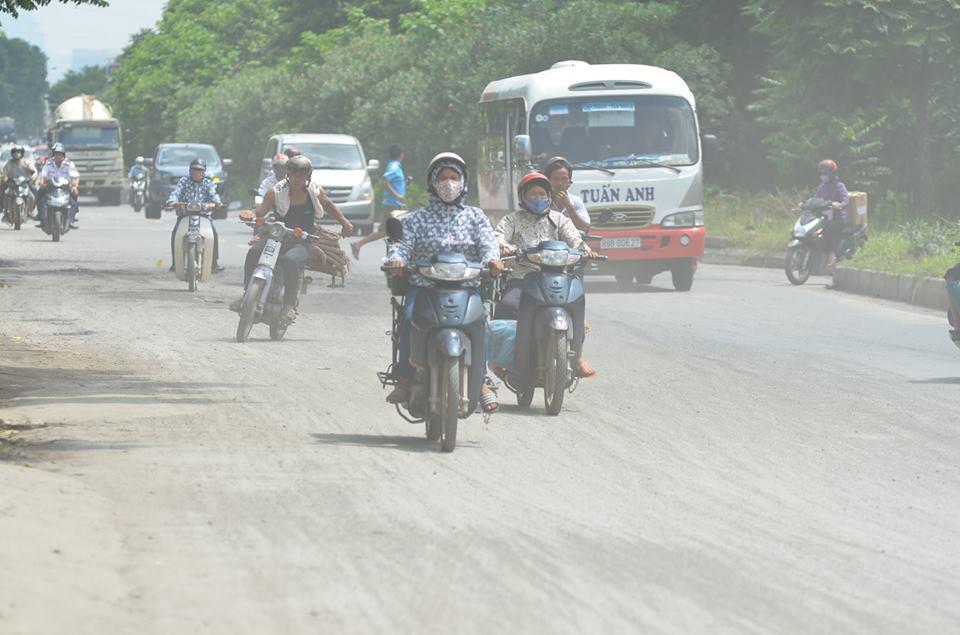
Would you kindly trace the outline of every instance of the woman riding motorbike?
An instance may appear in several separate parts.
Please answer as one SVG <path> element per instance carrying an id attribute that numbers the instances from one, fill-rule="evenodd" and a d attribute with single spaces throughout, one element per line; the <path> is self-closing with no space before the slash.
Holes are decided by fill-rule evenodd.
<path id="1" fill-rule="evenodd" d="M 253 213 L 245 212 L 240 215 L 241 220 L 250 220 L 254 217 L 261 218 L 273 209 L 280 221 L 289 228 L 299 228 L 312 235 L 326 212 L 342 225 L 341 237 L 349 237 L 355 229 L 339 209 L 326 195 L 322 187 L 312 182 L 313 167 L 309 157 L 299 154 L 286 163 L 286 178 L 267 191 L 262 202 L 258 205 Z M 283 318 L 289 322 L 295 321 L 298 294 L 300 287 L 300 276 L 306 265 L 308 254 L 307 245 L 302 241 L 290 241 L 283 246 L 277 269 L 283 272 L 284 292 Z M 258 240 L 253 244 L 246 255 L 244 285 L 246 289 L 267 241 Z M 231 310 L 238 311 L 242 303 L 242 297 L 230 305 Z"/>
<path id="2" fill-rule="evenodd" d="M 461 253 L 471 262 L 479 262 L 489 268 L 491 275 L 496 276 L 502 272 L 503 267 L 490 223 L 482 209 L 464 204 L 468 182 L 465 160 L 453 153 L 441 153 L 432 160 L 427 170 L 429 198 L 428 204 L 412 212 L 402 221 L 403 236 L 401 241 L 391 243 L 384 263 L 392 275 L 400 275 L 408 264 L 429 260 L 439 253 Z M 410 288 L 406 297 L 407 313 L 400 326 L 398 377 L 397 385 L 387 398 L 389 403 L 403 403 L 408 400 L 413 369 L 409 362 L 410 352 L 410 322 L 419 289 L 432 286 L 432 282 L 415 272 L 410 274 Z M 481 390 L 481 406 L 486 413 L 494 412 L 499 405 L 489 385 L 485 384 Z M 479 282 L 475 281 L 467 285 L 476 287 Z"/>
<path id="3" fill-rule="evenodd" d="M 847 187 L 838 179 L 838 166 L 836 162 L 830 159 L 823 159 L 818 165 L 820 184 L 814 197 L 823 199 L 832 203 L 832 212 L 826 225 L 825 232 L 831 251 L 827 266 L 832 267 L 835 263 L 843 235 L 842 231 L 845 223 L 845 212 L 849 202 Z"/>
<path id="4" fill-rule="evenodd" d="M 572 248 L 582 250 L 590 257 L 595 255 L 585 243 L 570 218 L 551 207 L 553 193 L 550 180 L 540 173 L 530 173 L 520 180 L 517 191 L 521 209 L 505 216 L 498 225 L 494 234 L 500 246 L 502 256 L 514 253 L 518 250 L 537 246 L 544 241 L 557 240 L 565 242 Z M 534 269 L 529 265 L 519 262 L 514 267 L 509 280 L 506 284 L 496 311 L 496 318 L 512 320 L 517 319 L 522 292 L 523 278 Z M 597 372 L 581 357 L 577 371 L 581 377 L 593 377 Z M 495 373 L 502 377 L 501 369 L 494 368 Z"/>

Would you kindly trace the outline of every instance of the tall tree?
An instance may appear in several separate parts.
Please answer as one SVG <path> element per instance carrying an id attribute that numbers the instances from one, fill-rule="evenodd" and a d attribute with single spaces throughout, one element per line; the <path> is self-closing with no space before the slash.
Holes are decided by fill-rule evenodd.
<path id="1" fill-rule="evenodd" d="M 34 135 L 41 131 L 44 121 L 44 106 L 43 95 L 47 87 L 46 74 L 47 58 L 39 48 L 19 39 L 9 39 L 0 35 L 0 116 L 11 116 L 16 119 L 18 131 L 21 135 Z"/>

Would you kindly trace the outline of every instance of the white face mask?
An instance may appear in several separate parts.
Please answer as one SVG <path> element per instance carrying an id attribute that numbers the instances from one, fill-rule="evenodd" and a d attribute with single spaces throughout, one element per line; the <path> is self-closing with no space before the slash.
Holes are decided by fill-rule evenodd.
<path id="1" fill-rule="evenodd" d="M 434 188 L 436 191 L 439 198 L 446 203 L 451 203 L 459 197 L 463 188 L 462 183 L 458 180 L 442 180 L 435 183 Z"/>

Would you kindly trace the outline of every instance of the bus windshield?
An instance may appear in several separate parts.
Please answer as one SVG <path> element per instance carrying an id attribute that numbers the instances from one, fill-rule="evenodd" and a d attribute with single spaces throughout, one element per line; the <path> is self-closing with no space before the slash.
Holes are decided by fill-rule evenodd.
<path id="1" fill-rule="evenodd" d="M 699 161 L 697 131 L 693 110 L 685 98 L 669 96 L 611 96 L 574 99 L 549 100 L 538 103 L 531 112 L 530 135 L 535 162 L 542 167 L 550 157 L 562 156 L 575 163 L 605 168 L 636 168 L 653 167 L 657 164 L 673 166 L 692 165 Z"/>
<path id="2" fill-rule="evenodd" d="M 114 127 L 73 125 L 62 128 L 58 140 L 63 143 L 66 148 L 83 148 L 116 149 L 120 147 L 119 130 Z"/>

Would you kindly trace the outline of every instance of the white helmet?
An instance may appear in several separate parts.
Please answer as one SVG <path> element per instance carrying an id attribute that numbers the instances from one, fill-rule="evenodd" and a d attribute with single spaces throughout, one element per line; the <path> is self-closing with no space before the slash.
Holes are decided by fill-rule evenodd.
<path id="1" fill-rule="evenodd" d="M 145 160 L 143 156 L 137 156 L 135 159 L 135 164 L 139 166 L 145 165 L 144 164 Z"/>
<path id="2" fill-rule="evenodd" d="M 431 160 L 427 170 L 427 188 L 431 193 L 436 194 L 434 187 L 434 182 L 438 173 L 444 168 L 451 168 L 460 173 L 463 183 L 463 187 L 459 200 L 466 196 L 468 183 L 466 163 L 464 159 L 458 154 L 451 152 L 444 152 L 437 155 Z"/>

